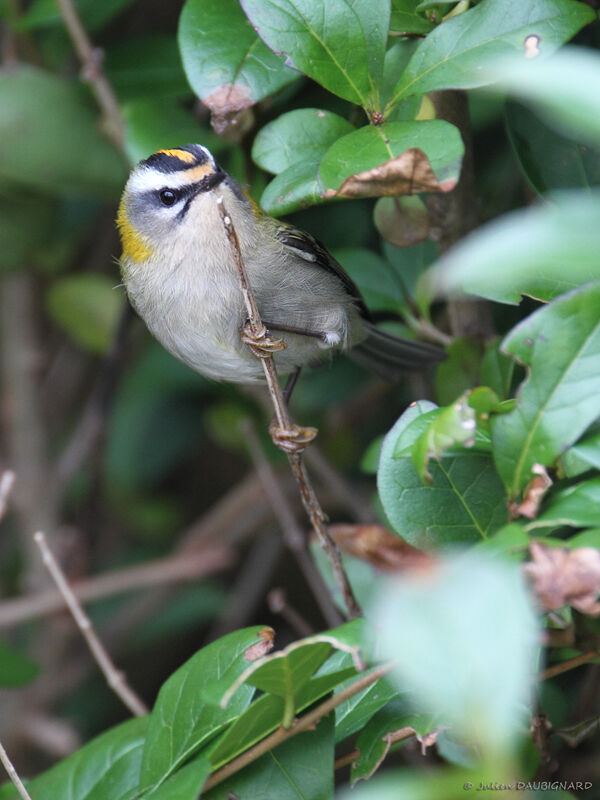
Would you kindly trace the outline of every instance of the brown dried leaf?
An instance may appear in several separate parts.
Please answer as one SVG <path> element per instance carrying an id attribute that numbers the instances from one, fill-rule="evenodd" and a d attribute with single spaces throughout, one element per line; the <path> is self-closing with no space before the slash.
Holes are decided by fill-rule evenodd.
<path id="1" fill-rule="evenodd" d="M 511 509 L 514 516 L 523 516 L 534 520 L 537 516 L 541 502 L 552 482 L 544 466 L 540 464 L 533 464 L 532 471 L 536 477 L 526 486 L 521 503 L 514 505 Z"/>
<path id="2" fill-rule="evenodd" d="M 348 176 L 337 191 L 329 190 L 325 193 L 325 197 L 377 197 L 416 194 L 422 192 L 451 192 L 456 184 L 456 179 L 449 179 L 439 183 L 425 153 L 418 148 L 410 148 L 397 156 L 371 169 Z"/>
<path id="3" fill-rule="evenodd" d="M 247 648 L 244 654 L 245 661 L 252 662 L 266 655 L 274 646 L 274 637 L 275 633 L 273 629 L 269 627 L 266 627 L 259 632 L 260 641 Z"/>
<path id="4" fill-rule="evenodd" d="M 600 551 L 589 547 L 570 550 L 566 548 L 551 548 L 534 541 L 530 547 L 532 561 L 525 564 L 523 568 L 526 574 L 531 580 L 535 591 L 541 604 L 547 609 L 556 609 L 569 604 L 581 612 L 594 616 L 600 616 L 600 605 L 597 601 L 597 597 L 600 592 Z"/>
<path id="5" fill-rule="evenodd" d="M 236 134 L 245 129 L 248 115 L 247 110 L 256 103 L 246 88 L 238 85 L 224 84 L 211 92 L 202 102 L 211 110 L 211 124 L 216 133 L 220 135 L 231 132 L 230 129 L 235 128 Z"/>
<path id="6" fill-rule="evenodd" d="M 404 570 L 427 569 L 433 567 L 437 561 L 430 555 L 413 547 L 400 538 L 389 531 L 383 526 L 376 524 L 337 524 L 329 526 L 329 530 L 332 537 L 341 550 L 369 563 L 379 569 L 394 572 L 399 572 Z"/>

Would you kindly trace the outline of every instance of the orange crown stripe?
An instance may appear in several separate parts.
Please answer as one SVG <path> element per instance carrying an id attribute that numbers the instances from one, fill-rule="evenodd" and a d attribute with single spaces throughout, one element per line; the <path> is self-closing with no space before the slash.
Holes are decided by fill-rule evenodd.
<path id="1" fill-rule="evenodd" d="M 186 163 L 190 164 L 195 163 L 196 157 L 190 152 L 178 149 L 163 149 L 156 152 L 176 158 Z"/>

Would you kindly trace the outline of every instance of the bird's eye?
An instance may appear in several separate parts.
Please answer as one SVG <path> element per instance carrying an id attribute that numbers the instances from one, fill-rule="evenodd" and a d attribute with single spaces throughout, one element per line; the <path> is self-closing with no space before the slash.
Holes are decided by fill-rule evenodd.
<path id="1" fill-rule="evenodd" d="M 178 201 L 179 197 L 179 193 L 174 190 L 170 189 L 164 189 L 159 191 L 159 198 L 162 204 L 169 207 L 174 205 Z"/>

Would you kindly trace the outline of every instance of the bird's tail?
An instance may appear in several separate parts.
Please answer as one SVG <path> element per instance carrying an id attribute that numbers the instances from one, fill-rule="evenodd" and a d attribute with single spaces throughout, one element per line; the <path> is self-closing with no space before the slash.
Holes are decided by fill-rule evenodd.
<path id="1" fill-rule="evenodd" d="M 349 351 L 348 355 L 359 364 L 388 380 L 396 380 L 408 372 L 422 370 L 432 364 L 442 361 L 446 356 L 443 350 L 437 346 L 426 343 L 413 341 L 394 336 L 383 331 L 370 322 L 366 322 L 367 338 Z"/>

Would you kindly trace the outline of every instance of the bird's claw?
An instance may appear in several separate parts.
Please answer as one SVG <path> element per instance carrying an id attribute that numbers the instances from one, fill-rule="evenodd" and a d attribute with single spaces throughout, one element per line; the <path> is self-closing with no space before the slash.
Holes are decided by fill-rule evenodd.
<path id="1" fill-rule="evenodd" d="M 250 347 L 255 356 L 262 358 L 266 358 L 278 351 L 285 349 L 286 345 L 282 340 L 272 337 L 266 327 L 262 325 L 258 328 L 254 326 L 251 322 L 247 322 L 243 327 L 241 333 L 241 341 Z"/>
<path id="2" fill-rule="evenodd" d="M 294 454 L 302 452 L 317 436 L 318 430 L 313 427 L 305 427 L 294 424 L 288 429 L 279 427 L 276 420 L 273 420 L 269 427 L 269 431 L 274 444 L 288 454 Z"/>

